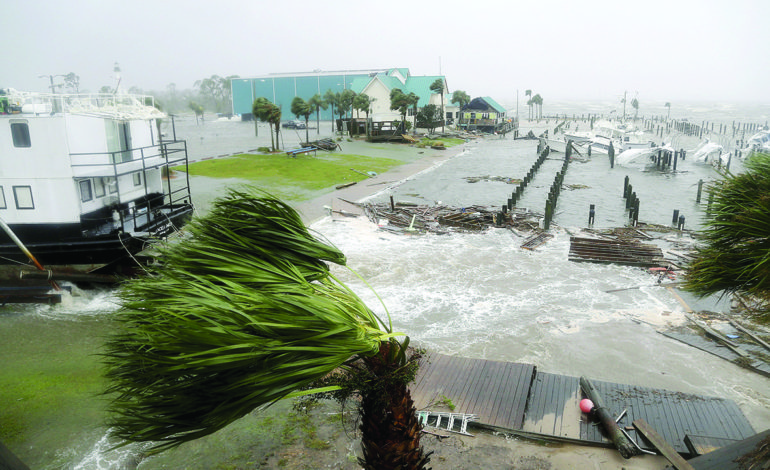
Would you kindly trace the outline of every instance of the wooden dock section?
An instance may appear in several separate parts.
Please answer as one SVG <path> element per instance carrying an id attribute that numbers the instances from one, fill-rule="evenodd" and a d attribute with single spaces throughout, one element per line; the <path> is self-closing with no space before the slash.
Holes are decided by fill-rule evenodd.
<path id="1" fill-rule="evenodd" d="M 662 250 L 658 246 L 634 242 L 630 242 L 574 237 L 570 237 L 570 249 L 568 257 L 569 261 L 588 262 L 607 264 L 618 264 L 643 267 L 665 267 L 668 263 L 664 258 Z"/>
<path id="2" fill-rule="evenodd" d="M 602 435 L 601 426 L 589 421 L 579 409 L 579 402 L 584 396 L 580 389 L 579 378 L 537 371 L 533 365 L 448 356 L 432 353 L 425 358 L 411 391 L 418 410 L 430 409 L 447 398 L 456 406 L 454 412 L 478 415 L 477 425 L 530 437 L 552 439 L 581 444 L 612 447 L 610 441 Z M 687 436 L 709 437 L 715 441 L 730 442 L 745 439 L 754 435 L 755 431 L 733 400 L 592 380 L 593 384 L 602 396 L 605 406 L 613 415 L 618 416 L 625 410 L 627 414 L 618 422 L 621 427 L 631 426 L 633 420 L 642 419 L 648 423 L 678 452 L 686 456 L 693 455 L 685 440 Z M 629 434 L 642 449 L 655 451 L 651 444 L 630 429 Z"/>
<path id="3" fill-rule="evenodd" d="M 707 338 L 693 333 L 689 333 L 669 331 L 662 331 L 661 334 L 731 362 L 741 362 L 741 366 L 764 376 L 770 377 L 770 364 L 762 360 L 758 359 L 759 355 L 768 353 L 762 347 L 749 344 L 741 344 L 739 347 L 749 353 L 749 356 L 742 356 L 729 348 Z"/>

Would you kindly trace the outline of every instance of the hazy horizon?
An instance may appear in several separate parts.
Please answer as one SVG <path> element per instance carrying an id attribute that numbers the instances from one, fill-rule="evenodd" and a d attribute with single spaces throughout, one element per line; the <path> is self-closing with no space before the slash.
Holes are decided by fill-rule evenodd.
<path id="1" fill-rule="evenodd" d="M 39 1 L 6 1 L 8 7 L 0 19 L 0 36 L 6 46 L 6 64 L 0 72 L 0 86 L 33 91 L 47 91 L 50 75 L 78 74 L 82 90 L 97 91 L 103 86 L 113 85 L 113 63 L 120 63 L 123 87 L 163 92 L 171 82 L 179 90 L 192 88 L 195 81 L 215 75 L 248 77 L 279 73 L 400 67 L 409 69 L 412 75 L 445 75 L 450 92 L 462 89 L 472 96 L 490 96 L 510 106 L 529 89 L 543 97 L 545 104 L 567 100 L 603 100 L 618 102 L 625 92 L 641 104 L 665 101 L 770 103 L 770 90 L 763 79 L 769 74 L 763 21 L 770 16 L 770 2 L 739 0 L 729 3 L 712 0 L 698 2 L 653 0 L 637 5 L 624 2 L 589 0 L 584 2 L 549 1 L 531 2 L 478 1 L 468 6 L 450 6 L 443 2 L 388 1 L 387 7 L 343 1 L 319 3 L 303 0 L 282 4 L 226 0 L 217 3 L 179 0 L 118 2 L 110 0 L 73 0 L 69 2 Z"/>

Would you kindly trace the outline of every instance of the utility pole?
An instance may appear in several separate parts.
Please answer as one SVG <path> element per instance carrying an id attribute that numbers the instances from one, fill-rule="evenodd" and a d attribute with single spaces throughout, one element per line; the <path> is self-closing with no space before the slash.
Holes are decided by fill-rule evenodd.
<path id="1" fill-rule="evenodd" d="M 622 101 L 623 103 L 623 122 L 625 122 L 626 118 L 626 99 L 627 91 L 624 91 L 624 97 Z"/>

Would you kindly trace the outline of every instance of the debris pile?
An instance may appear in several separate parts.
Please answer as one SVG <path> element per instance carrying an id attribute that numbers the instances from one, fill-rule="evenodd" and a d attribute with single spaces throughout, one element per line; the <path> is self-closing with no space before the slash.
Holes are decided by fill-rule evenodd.
<path id="1" fill-rule="evenodd" d="M 542 216 L 525 209 L 515 209 L 504 214 L 498 209 L 481 206 L 472 206 L 460 208 L 443 205 L 430 206 L 422 205 L 375 203 L 366 203 L 356 203 L 363 211 L 369 220 L 378 225 L 383 229 L 398 232 L 421 233 L 447 233 L 451 231 L 481 231 L 491 227 L 505 228 L 532 231 L 540 231 L 539 221 Z"/>

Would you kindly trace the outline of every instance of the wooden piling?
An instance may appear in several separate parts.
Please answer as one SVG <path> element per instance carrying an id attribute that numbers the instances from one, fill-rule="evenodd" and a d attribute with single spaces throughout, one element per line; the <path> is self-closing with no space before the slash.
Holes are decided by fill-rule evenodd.
<path id="1" fill-rule="evenodd" d="M 702 189 L 703 185 L 703 181 L 701 178 L 698 183 L 698 186 L 696 198 L 696 204 L 700 204 L 701 200 Z"/>
<path id="2" fill-rule="evenodd" d="M 594 224 L 595 218 L 595 204 L 590 204 L 588 225 L 591 226 Z"/>
<path id="3" fill-rule="evenodd" d="M 598 391 L 587 377 L 582 376 L 580 379 L 580 387 L 588 397 L 594 404 L 594 410 L 592 410 L 596 415 L 607 433 L 608 437 L 618 450 L 623 458 L 628 459 L 639 454 L 638 450 L 620 429 L 615 421 L 614 417 L 605 406 L 602 398 Z"/>
<path id="4" fill-rule="evenodd" d="M 675 209 L 673 212 L 672 223 L 672 225 L 676 225 L 679 218 L 679 209 Z"/>

